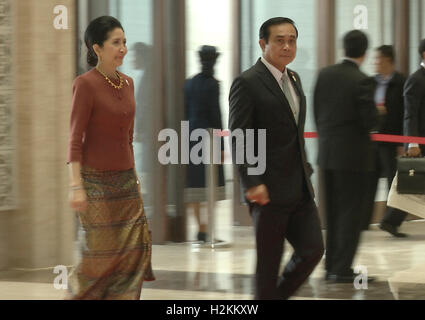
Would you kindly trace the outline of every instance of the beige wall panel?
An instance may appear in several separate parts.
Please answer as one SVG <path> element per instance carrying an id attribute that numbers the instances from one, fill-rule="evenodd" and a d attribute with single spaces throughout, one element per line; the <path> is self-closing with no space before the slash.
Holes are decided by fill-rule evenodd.
<path id="1" fill-rule="evenodd" d="M 75 62 L 76 46 L 75 41 L 76 29 L 74 12 L 77 1 L 65 0 L 60 2 L 48 0 L 38 1 L 14 0 L 15 44 L 16 111 L 19 205 L 19 209 L 9 214 L 9 267 L 30 268 L 50 267 L 62 264 L 68 265 L 72 263 L 74 228 L 73 214 L 68 207 L 67 197 L 68 181 L 66 162 L 70 106 L 72 95 L 72 82 L 75 76 Z M 56 30 L 53 24 L 55 16 L 53 10 L 57 4 L 65 6 L 68 12 L 68 29 Z"/>

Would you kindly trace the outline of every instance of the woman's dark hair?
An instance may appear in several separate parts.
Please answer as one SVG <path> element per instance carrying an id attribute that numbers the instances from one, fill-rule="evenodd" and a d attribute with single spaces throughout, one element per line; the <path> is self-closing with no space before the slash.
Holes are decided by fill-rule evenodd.
<path id="1" fill-rule="evenodd" d="M 98 57 L 93 49 L 93 45 L 97 44 L 102 47 L 104 42 L 108 39 L 108 34 L 112 31 L 117 28 L 124 30 L 120 22 L 115 18 L 111 16 L 101 16 L 91 21 L 87 28 L 85 32 L 84 39 L 88 50 L 87 55 L 87 63 L 91 66 L 96 66 L 98 62 Z"/>
<path id="2" fill-rule="evenodd" d="M 270 27 L 276 25 L 286 24 L 290 24 L 295 28 L 297 39 L 298 37 L 298 30 L 296 26 L 294 21 L 292 19 L 284 17 L 276 17 L 270 19 L 263 23 L 263 24 L 260 29 L 259 34 L 259 38 L 265 40 L 266 43 L 268 43 L 270 35 Z"/>
<path id="3" fill-rule="evenodd" d="M 359 30 L 352 30 L 345 35 L 343 41 L 344 45 L 345 53 L 348 58 L 359 58 L 365 55 L 366 52 L 368 47 L 368 39 L 365 33 Z"/>

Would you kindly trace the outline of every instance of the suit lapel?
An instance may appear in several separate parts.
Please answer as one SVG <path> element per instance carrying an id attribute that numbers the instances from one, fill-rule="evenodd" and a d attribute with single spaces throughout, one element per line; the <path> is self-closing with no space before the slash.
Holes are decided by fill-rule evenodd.
<path id="1" fill-rule="evenodd" d="M 281 88 L 274 77 L 264 64 L 261 62 L 260 58 L 255 66 L 255 68 L 261 79 L 265 85 L 273 94 L 278 100 L 283 107 L 285 111 L 295 123 L 295 119 L 291 110 L 291 108 Z"/>

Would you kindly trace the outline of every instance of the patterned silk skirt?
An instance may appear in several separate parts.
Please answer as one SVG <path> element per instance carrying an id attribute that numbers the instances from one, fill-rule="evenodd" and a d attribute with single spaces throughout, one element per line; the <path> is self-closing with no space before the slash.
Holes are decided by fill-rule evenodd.
<path id="1" fill-rule="evenodd" d="M 83 186 L 87 194 L 88 206 L 86 212 L 78 212 L 79 218 L 84 235 L 84 242 L 81 246 L 81 260 L 78 266 L 72 271 L 69 281 L 69 293 L 71 299 L 100 299 L 105 300 L 112 299 L 139 300 L 143 281 L 150 281 L 155 280 L 152 272 L 151 263 L 152 240 L 144 211 L 143 202 L 138 187 L 138 181 L 133 169 L 122 171 L 108 171 L 104 172 L 83 166 L 82 173 Z"/>

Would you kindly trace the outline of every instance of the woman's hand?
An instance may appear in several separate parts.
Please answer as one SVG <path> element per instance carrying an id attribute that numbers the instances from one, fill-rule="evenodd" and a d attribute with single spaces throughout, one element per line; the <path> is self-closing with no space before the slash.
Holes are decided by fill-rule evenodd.
<path id="1" fill-rule="evenodd" d="M 82 187 L 81 189 L 73 190 L 70 191 L 70 207 L 74 210 L 80 212 L 85 212 L 87 209 L 87 196 L 85 191 Z"/>

